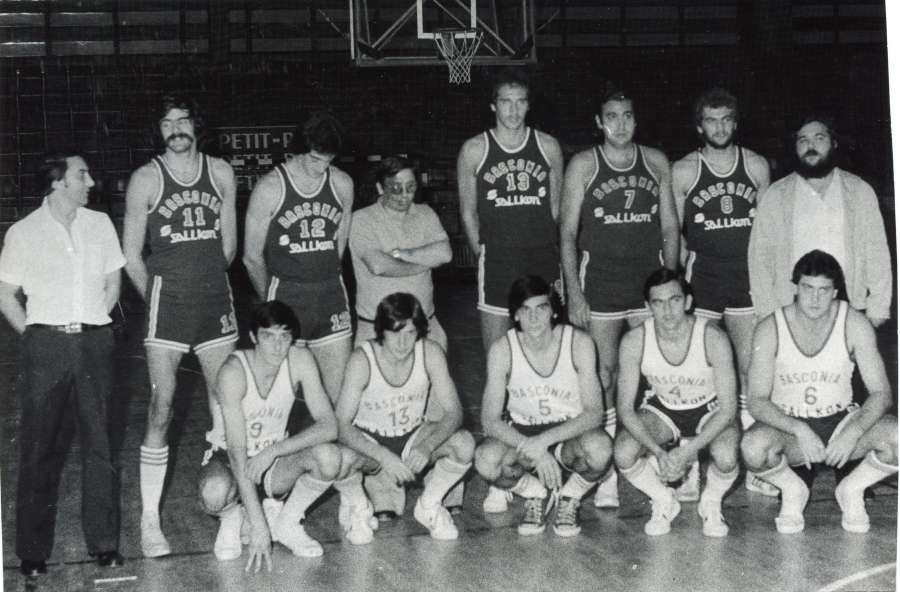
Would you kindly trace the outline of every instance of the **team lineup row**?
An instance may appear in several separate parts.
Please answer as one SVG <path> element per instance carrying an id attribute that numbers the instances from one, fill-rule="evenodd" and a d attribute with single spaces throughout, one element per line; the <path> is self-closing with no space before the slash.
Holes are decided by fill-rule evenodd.
<path id="1" fill-rule="evenodd" d="M 873 192 L 861 179 L 833 165 L 835 141 L 827 120 L 812 118 L 797 130 L 797 172 L 771 185 L 766 160 L 734 143 L 738 109 L 733 96 L 717 88 L 698 99 L 696 113 L 702 148 L 670 166 L 662 152 L 633 142 L 636 121 L 631 98 L 620 90 L 603 97 L 594 119 L 603 141 L 573 157 L 565 169 L 557 140 L 526 125 L 528 82 L 515 71 L 503 71 L 495 83 L 491 104 L 496 126 L 464 143 L 457 162 L 461 217 L 471 249 L 479 256 L 478 305 L 488 367 L 482 421 L 488 439 L 479 446 L 460 426 L 459 402 L 444 361 L 448 339 L 435 315 L 431 270 L 451 260 L 450 242 L 431 208 L 415 202 L 416 172 L 407 160 L 394 156 L 378 164 L 376 204 L 353 211 L 353 181 L 331 163 L 344 142 L 339 124 L 328 114 L 314 114 L 295 132 L 290 158 L 261 179 L 251 195 L 245 222 L 243 261 L 260 300 L 285 303 L 253 322 L 254 349 L 234 353 L 237 327 L 226 271 L 237 251 L 234 173 L 227 163 L 198 152 L 199 111 L 192 99 L 166 95 L 157 116 L 164 152 L 134 173 L 128 185 L 122 248 L 107 216 L 83 208 L 93 183 L 86 161 L 74 150 L 46 157 L 44 206 L 9 229 L 0 259 L 0 311 L 25 338 L 17 533 L 17 550 L 25 575 L 41 574 L 52 547 L 60 458 L 53 439 L 68 397 L 77 396 L 83 446 L 95 462 L 85 464 L 83 520 L 88 549 L 102 564 L 117 565 L 119 514 L 105 418 L 111 389 L 109 311 L 118 297 L 122 266 L 147 303 L 145 347 L 151 386 L 150 412 L 140 455 L 141 549 L 148 558 L 171 553 L 159 521 L 176 372 L 184 352 L 196 351 L 206 380 L 213 423 L 200 488 L 207 510 L 222 517 L 214 551 L 221 559 L 241 555 L 240 524 L 249 525 L 251 566 L 270 562 L 270 540 L 280 540 L 300 555 L 321 554 L 321 546 L 304 533 L 300 521 L 306 508 L 334 482 L 342 497 L 339 519 L 352 543 L 371 541 L 376 512 L 403 512 L 402 482 L 435 463 L 413 515 L 437 538 L 456 538 L 456 528 L 443 504 L 460 505 L 460 480 L 471 464 L 492 484 L 483 509 L 502 512 L 513 493 L 527 498 L 521 534 L 543 531 L 545 513 L 556 505 L 555 532 L 577 535 L 580 499 L 597 483 L 596 505 L 618 506 L 615 466 L 654 502 L 647 534 L 664 534 L 680 508 L 678 498 L 696 500 L 709 536 L 725 536 L 720 500 L 738 475 L 737 401 L 751 400 L 740 414 L 749 486 L 783 495 L 778 531 L 798 532 L 809 488 L 788 465 L 820 463 L 838 465 L 867 456 L 837 491 L 848 531 L 868 529 L 861 490 L 896 470 L 896 430 L 883 417 L 892 401 L 872 329 L 889 316 L 891 275 L 884 230 Z M 283 404 L 301 383 L 313 425 L 285 439 Z M 771 346 L 772 362 L 750 367 L 754 326 L 758 339 L 780 344 L 790 335 L 798 347 L 788 369 L 775 368 L 784 348 Z M 348 244 L 357 281 L 355 345 L 340 264 Z M 870 395 L 855 414 L 846 365 L 855 359 Z M 702 497 L 696 488 L 696 454 L 707 446 L 713 459 Z M 642 374 L 654 392 L 635 413 Z M 815 261 L 797 276 L 794 269 L 809 252 Z M 689 474 L 677 496 L 667 485 Z M 816 298 L 804 308 L 804 289 Z M 270 497 L 290 493 L 282 506 Z"/>

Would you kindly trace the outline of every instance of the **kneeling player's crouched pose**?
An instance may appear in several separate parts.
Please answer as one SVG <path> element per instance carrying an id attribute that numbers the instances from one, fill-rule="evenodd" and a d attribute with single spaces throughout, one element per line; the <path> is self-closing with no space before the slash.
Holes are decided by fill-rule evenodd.
<path id="1" fill-rule="evenodd" d="M 866 459 L 838 484 L 834 493 L 842 512 L 842 527 L 848 532 L 865 533 L 870 525 L 864 502 L 865 488 L 897 472 L 897 418 L 886 413 L 891 407 L 890 387 L 871 323 L 863 314 L 850 308 L 843 298 L 845 287 L 843 272 L 834 257 L 816 249 L 799 258 L 793 270 L 792 280 L 796 287 L 795 301 L 762 320 L 755 331 L 749 376 L 749 410 L 757 422 L 744 436 L 741 447 L 747 466 L 782 490 L 781 510 L 775 520 L 777 531 L 784 534 L 799 533 L 805 528 L 803 511 L 810 494 L 807 485 L 790 467 L 820 463 L 840 468 L 852 459 Z M 850 381 L 856 364 L 869 395 L 862 407 L 855 405 Z"/>
<path id="2" fill-rule="evenodd" d="M 615 461 L 623 476 L 652 500 L 652 516 L 643 529 L 647 535 L 656 536 L 668 533 L 672 521 L 680 511 L 680 504 L 667 482 L 681 480 L 702 449 L 709 447 L 712 462 L 708 468 L 706 488 L 701 495 L 697 510 L 703 521 L 704 536 L 725 537 L 729 531 L 721 512 L 722 498 L 738 476 L 737 455 L 739 436 L 736 420 L 736 381 L 730 342 L 724 332 L 704 319 L 688 313 L 692 303 L 689 287 L 680 274 L 664 268 L 651 274 L 645 282 L 644 297 L 653 316 L 641 325 L 628 332 L 620 344 L 617 413 L 625 429 L 618 433 L 615 444 Z M 636 412 L 635 406 L 642 373 L 653 391 Z M 683 437 L 691 437 L 684 445 L 677 446 Z"/>
<path id="3" fill-rule="evenodd" d="M 441 347 L 427 337 L 428 321 L 418 300 L 409 293 L 394 293 L 385 297 L 378 305 L 374 322 L 375 338 L 364 343 L 352 353 L 346 372 L 337 408 L 340 441 L 351 450 L 344 449 L 343 478 L 335 484 L 341 494 L 340 521 L 351 544 L 365 544 L 373 539 L 372 527 L 378 525 L 372 516 L 372 508 L 362 487 L 361 472 L 370 473 L 384 471 L 398 484 L 414 481 L 417 475 L 433 464 L 433 468 L 425 478 L 425 487 L 414 508 L 414 518 L 428 529 L 432 538 L 443 540 L 457 539 L 458 532 L 449 513 L 441 503 L 445 495 L 470 470 L 475 441 L 469 432 L 460 428 L 462 421 L 462 408 Z M 430 421 L 425 415 L 430 396 L 443 410 L 438 421 Z"/>
<path id="4" fill-rule="evenodd" d="M 341 452 L 335 441 L 337 433 L 335 416 L 320 380 L 318 368 L 312 355 L 306 348 L 291 347 L 300 332 L 299 323 L 289 306 L 277 301 L 260 304 L 253 312 L 250 333 L 254 348 L 235 352 L 227 360 L 218 374 L 217 389 L 225 425 L 225 442 L 214 442 L 204 461 L 199 484 L 201 501 L 207 512 L 218 515 L 221 523 L 214 547 L 215 556 L 222 561 L 241 556 L 241 530 L 245 519 L 249 524 L 249 555 L 247 570 L 254 566 L 257 571 L 265 564 L 271 570 L 271 542 L 279 541 L 299 557 L 316 557 L 323 554 L 323 547 L 307 534 L 300 522 L 307 508 L 331 486 L 340 468 Z M 312 421 L 308 427 L 289 437 L 286 432 L 288 418 L 295 401 L 304 404 Z"/>
<path id="5" fill-rule="evenodd" d="M 559 498 L 554 531 L 561 536 L 574 536 L 581 531 L 578 515 L 581 499 L 609 468 L 613 442 L 600 426 L 603 415 L 602 388 L 596 371 L 595 348 L 589 334 L 561 322 L 562 307 L 558 296 L 546 281 L 536 276 L 525 276 L 514 281 L 508 295 L 508 311 L 514 327 L 492 345 L 488 355 L 487 377 L 482 410 L 482 423 L 488 438 L 476 450 L 476 470 L 491 484 L 526 498 L 524 518 L 517 529 L 521 535 L 539 534 L 545 527 L 545 500 L 549 489 Z M 563 470 L 571 471 L 571 477 L 563 484 Z M 509 413 L 511 424 L 504 420 L 504 411 Z"/>

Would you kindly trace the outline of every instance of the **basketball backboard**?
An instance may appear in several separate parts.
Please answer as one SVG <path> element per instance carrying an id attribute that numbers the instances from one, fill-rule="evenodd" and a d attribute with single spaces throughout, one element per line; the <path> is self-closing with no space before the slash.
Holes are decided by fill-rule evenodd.
<path id="1" fill-rule="evenodd" d="M 536 62 L 534 11 L 534 0 L 350 0 L 350 21 L 351 57 L 356 65 L 364 67 L 387 66 L 445 65 L 435 45 L 434 38 L 441 30 L 458 29 L 457 37 L 474 36 L 473 28 L 484 36 L 473 61 L 473 65 L 518 65 Z"/>

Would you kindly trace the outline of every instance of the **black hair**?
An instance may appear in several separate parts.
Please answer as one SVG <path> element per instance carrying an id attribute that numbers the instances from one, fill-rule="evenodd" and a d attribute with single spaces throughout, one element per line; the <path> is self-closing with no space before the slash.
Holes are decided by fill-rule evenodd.
<path id="1" fill-rule="evenodd" d="M 195 134 L 199 136 L 204 126 L 205 121 L 199 107 L 197 100 L 191 96 L 178 93 L 171 93 L 162 95 L 160 102 L 160 109 L 158 113 L 157 124 L 173 109 L 179 109 L 187 112 L 194 126 Z"/>
<path id="2" fill-rule="evenodd" d="M 502 86 L 516 86 L 524 88 L 530 98 L 530 81 L 527 73 L 523 68 L 509 67 L 500 70 L 495 77 L 492 88 L 492 95 L 491 104 L 495 104 L 498 98 L 499 90 Z"/>
<path id="3" fill-rule="evenodd" d="M 513 281 L 508 292 L 508 314 L 512 324 L 516 330 L 521 330 L 521 326 L 515 317 L 517 312 L 529 298 L 546 295 L 550 302 L 552 312 L 551 319 L 551 328 L 566 321 L 560 296 L 546 280 L 539 276 L 529 275 L 520 277 Z"/>
<path id="4" fill-rule="evenodd" d="M 701 126 L 703 119 L 703 112 L 704 108 L 708 108 L 713 109 L 725 107 L 731 109 L 734 120 L 737 122 L 739 115 L 737 98 L 727 90 L 720 87 L 715 87 L 706 91 L 697 98 L 694 104 L 694 113 L 695 125 Z"/>
<path id="5" fill-rule="evenodd" d="M 414 176 L 416 176 L 416 170 L 414 166 L 406 157 L 399 156 L 389 156 L 381 160 L 376 166 L 374 174 L 376 182 L 381 184 L 383 188 L 388 178 L 397 175 L 401 170 L 408 169 L 412 171 Z"/>
<path id="6" fill-rule="evenodd" d="M 833 286 L 837 291 L 837 299 L 842 300 L 847 300 L 845 277 L 839 262 L 829 253 L 817 249 L 808 252 L 797 261 L 793 268 L 791 282 L 798 286 L 801 276 L 816 277 L 825 277 L 833 281 Z"/>
<path id="7" fill-rule="evenodd" d="M 643 291 L 644 301 L 650 302 L 650 290 L 654 287 L 663 285 L 675 280 L 680 286 L 685 297 L 692 295 L 692 289 L 682 273 L 665 267 L 661 267 L 650 274 L 645 281 Z"/>
<path id="8" fill-rule="evenodd" d="M 411 294 L 403 292 L 397 292 L 384 297 L 378 305 L 374 321 L 375 341 L 379 344 L 383 343 L 385 331 L 395 332 L 411 321 L 416 330 L 416 340 L 423 339 L 428 333 L 428 327 L 429 323 L 420 303 L 416 297 Z"/>
<path id="9" fill-rule="evenodd" d="M 53 183 L 63 179 L 68 169 L 68 159 L 74 157 L 80 157 L 84 159 L 84 155 L 76 149 L 67 147 L 66 148 L 47 153 L 43 158 L 39 168 L 39 175 L 41 182 L 41 187 L 42 195 L 46 196 L 53 192 Z"/>
<path id="10" fill-rule="evenodd" d="M 283 326 L 289 329 L 294 339 L 300 338 L 300 322 L 290 306 L 278 300 L 272 300 L 258 304 L 252 309 L 250 323 L 250 334 L 257 335 L 259 329 L 279 326 Z"/>
<path id="11" fill-rule="evenodd" d="M 343 128 L 335 116 L 327 111 L 318 111 L 311 114 L 304 123 L 296 127 L 291 140 L 287 148 L 288 152 L 295 155 L 307 153 L 314 150 L 326 155 L 336 155 L 340 153 L 344 142 L 344 132 Z"/>

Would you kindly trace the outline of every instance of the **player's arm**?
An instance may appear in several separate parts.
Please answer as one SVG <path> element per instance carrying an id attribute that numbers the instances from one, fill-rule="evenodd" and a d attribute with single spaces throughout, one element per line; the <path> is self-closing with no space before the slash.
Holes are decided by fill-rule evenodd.
<path id="1" fill-rule="evenodd" d="M 352 178 L 344 172 L 337 169 L 332 168 L 334 189 L 337 195 L 336 196 L 341 203 L 343 210 L 337 233 L 337 238 L 338 258 L 342 259 L 346 248 L 351 226 L 352 212 L 354 197 L 354 186 Z"/>
<path id="2" fill-rule="evenodd" d="M 684 228 L 684 222 L 685 204 L 688 192 L 695 179 L 697 167 L 697 153 L 695 150 L 673 164 L 672 171 L 672 189 L 679 230 Z M 687 254 L 687 247 L 683 235 L 680 246 L 680 260 L 682 265 L 686 262 Z"/>
<path id="3" fill-rule="evenodd" d="M 660 192 L 659 201 L 660 228 L 662 240 L 663 262 L 668 269 L 676 270 L 679 264 L 680 246 L 680 229 L 678 217 L 672 190 L 672 179 L 671 170 L 667 157 L 660 151 L 649 147 L 645 152 L 648 165 L 657 176 Z"/>
<path id="4" fill-rule="evenodd" d="M 622 339 L 619 346 L 619 356 L 617 386 L 617 400 L 616 407 L 617 415 L 623 426 L 640 444 L 656 457 L 663 457 L 665 452 L 647 430 L 635 409 L 635 405 L 639 390 L 641 374 L 640 368 L 644 337 L 644 326 L 639 326 L 629 331 Z"/>
<path id="5" fill-rule="evenodd" d="M 754 152 L 748 149 L 744 149 L 747 171 L 753 181 L 757 186 L 757 202 L 762 194 L 766 191 L 771 181 L 769 163 L 765 158 Z"/>
<path id="6" fill-rule="evenodd" d="M 26 326 L 26 311 L 18 297 L 21 289 L 21 286 L 5 282 L 0 280 L 0 311 L 15 331 L 19 334 L 24 333 Z"/>
<path id="7" fill-rule="evenodd" d="M 699 451 L 705 449 L 724 430 L 735 421 L 737 410 L 737 382 L 734 365 L 732 349 L 728 336 L 717 326 L 707 323 L 704 337 L 707 360 L 713 369 L 715 391 L 719 404 L 719 408 L 702 430 L 699 435 L 687 441 L 686 445 L 682 447 L 685 453 L 694 459 Z"/>
<path id="8" fill-rule="evenodd" d="M 244 252 L 242 260 L 255 291 L 262 300 L 266 300 L 266 296 L 269 278 L 264 255 L 266 239 L 271 220 L 274 215 L 277 204 L 281 197 L 282 187 L 279 175 L 273 171 L 261 178 L 252 191 L 245 217 L 244 244 Z"/>
<path id="9" fill-rule="evenodd" d="M 593 161 L 590 151 L 584 151 L 574 155 L 565 172 L 559 218 L 561 260 L 570 318 L 575 325 L 584 328 L 588 327 L 590 319 L 590 310 L 582 291 L 578 271 L 578 263 L 577 240 L 582 206 L 587 181 L 592 173 Z"/>
<path id="10" fill-rule="evenodd" d="M 124 220 L 122 243 L 122 249 L 126 259 L 125 270 L 136 289 L 142 298 L 146 295 L 148 280 L 148 273 L 142 255 L 144 245 L 148 214 L 149 209 L 159 190 L 161 180 L 155 167 L 149 163 L 137 169 L 132 175 L 126 190 L 126 208 Z"/>
<path id="11" fill-rule="evenodd" d="M 424 345 L 425 366 L 431 384 L 430 393 L 431 400 L 439 406 L 443 412 L 426 438 L 422 438 L 420 442 L 416 442 L 416 448 L 421 448 L 428 458 L 444 442 L 450 438 L 462 425 L 463 413 L 455 383 L 449 373 L 446 356 L 441 347 L 435 342 L 426 338 Z"/>
<path id="12" fill-rule="evenodd" d="M 551 211 L 554 221 L 559 221 L 560 206 L 564 174 L 564 161 L 562 151 L 557 140 L 551 136 L 542 132 L 538 131 L 539 139 L 543 148 L 550 165 L 549 181 L 550 187 Z"/>
<path id="13" fill-rule="evenodd" d="M 496 340 L 491 346 L 488 354 L 486 383 L 482 400 L 481 421 L 485 434 L 502 442 L 515 449 L 527 439 L 510 425 L 503 419 L 503 414 L 506 397 L 506 388 L 511 367 L 511 351 L 507 337 L 504 335 Z"/>
<path id="14" fill-rule="evenodd" d="M 478 165 L 486 150 L 485 141 L 482 134 L 469 139 L 463 144 L 457 159 L 457 182 L 460 204 L 460 216 L 464 231 L 471 251 L 478 257 L 481 251 L 477 205 L 477 184 L 475 175 Z"/>
<path id="15" fill-rule="evenodd" d="M 237 251 L 236 192 L 236 184 L 234 172 L 230 164 L 224 160 L 217 158 L 211 159 L 213 179 L 222 193 L 222 203 L 220 217 L 223 253 L 229 267 L 233 261 Z"/>
<path id="16" fill-rule="evenodd" d="M 860 410 L 851 416 L 843 430 L 832 439 L 826 447 L 826 463 L 835 466 L 843 466 L 856 448 L 859 439 L 879 421 L 892 408 L 892 397 L 884 363 L 877 347 L 875 332 L 868 319 L 862 314 L 850 309 L 848 313 L 846 328 L 848 349 L 855 360 L 866 388 L 868 395 Z"/>

